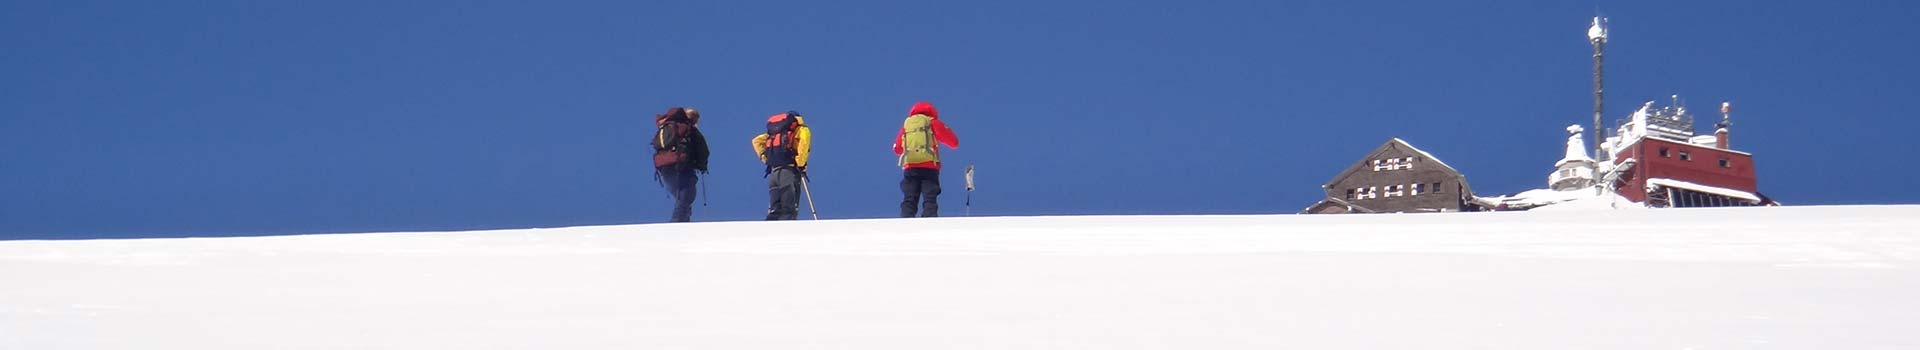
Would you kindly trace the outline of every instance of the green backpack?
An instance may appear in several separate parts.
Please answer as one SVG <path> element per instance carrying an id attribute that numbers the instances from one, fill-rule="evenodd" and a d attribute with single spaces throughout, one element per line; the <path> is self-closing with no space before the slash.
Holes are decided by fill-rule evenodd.
<path id="1" fill-rule="evenodd" d="M 899 159 L 899 166 L 927 162 L 939 162 L 938 152 L 934 149 L 936 142 L 931 128 L 933 119 L 929 116 L 916 114 L 907 118 L 903 124 L 902 147 L 903 151 Z"/>

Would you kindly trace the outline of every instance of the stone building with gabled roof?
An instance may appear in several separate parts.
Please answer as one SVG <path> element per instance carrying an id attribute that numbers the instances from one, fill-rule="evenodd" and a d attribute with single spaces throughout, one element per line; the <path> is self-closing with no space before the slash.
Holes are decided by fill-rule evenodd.
<path id="1" fill-rule="evenodd" d="M 1322 186 L 1326 198 L 1300 211 L 1305 214 L 1472 211 L 1478 207 L 1472 205 L 1473 194 L 1463 174 L 1431 155 L 1398 138 L 1393 138 L 1372 151 L 1358 162 L 1339 173 Z"/>

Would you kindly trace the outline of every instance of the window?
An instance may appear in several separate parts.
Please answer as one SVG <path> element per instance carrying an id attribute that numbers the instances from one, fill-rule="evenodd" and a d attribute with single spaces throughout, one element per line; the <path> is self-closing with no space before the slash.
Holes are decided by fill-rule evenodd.
<path id="1" fill-rule="evenodd" d="M 1427 193 L 1427 188 L 1423 182 L 1414 184 L 1412 195 L 1418 195 L 1422 194 Z"/>
<path id="2" fill-rule="evenodd" d="M 1680 159 L 1684 161 L 1689 161 L 1691 160 L 1690 153 L 1686 151 L 1680 151 L 1678 154 Z"/>
<path id="3" fill-rule="evenodd" d="M 1356 190 L 1354 189 L 1347 189 L 1345 192 L 1345 199 L 1350 200 L 1356 199 Z"/>
<path id="4" fill-rule="evenodd" d="M 1355 189 L 1359 192 L 1354 199 L 1371 199 L 1377 197 L 1377 187 L 1371 187 L 1364 189 Z"/>
<path id="5" fill-rule="evenodd" d="M 1396 197 L 1405 195 L 1404 188 L 1405 190 L 1405 185 L 1394 185 L 1392 186 L 1386 186 L 1386 190 L 1385 197 Z"/>
<path id="6" fill-rule="evenodd" d="M 1718 159 L 1719 166 L 1723 168 L 1731 168 L 1731 163 L 1729 159 L 1724 157 L 1722 157 Z"/>
<path id="7" fill-rule="evenodd" d="M 1433 193 L 1439 193 L 1443 192 L 1443 188 L 1441 186 L 1441 182 L 1436 182 L 1432 183 L 1431 188 Z"/>
<path id="8" fill-rule="evenodd" d="M 1669 158 L 1670 156 L 1669 149 L 1665 147 L 1660 147 L 1658 153 L 1659 151 L 1659 156 L 1663 158 Z"/>
<path id="9" fill-rule="evenodd" d="M 1376 159 L 1369 162 L 1372 166 L 1374 171 L 1386 171 L 1408 169 L 1412 169 L 1413 157 L 1404 157 L 1400 158 Z"/>

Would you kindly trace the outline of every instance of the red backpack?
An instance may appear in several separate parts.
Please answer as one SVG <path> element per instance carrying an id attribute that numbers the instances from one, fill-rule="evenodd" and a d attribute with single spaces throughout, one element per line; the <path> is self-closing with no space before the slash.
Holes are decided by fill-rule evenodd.
<path id="1" fill-rule="evenodd" d="M 798 118 L 800 114 L 796 112 L 790 111 L 785 113 L 777 114 L 768 119 L 766 146 L 762 153 L 765 158 L 767 173 L 770 174 L 772 170 L 782 167 L 789 167 L 796 166 L 798 153 L 794 140 L 794 135 L 798 128 Z"/>
<path id="2" fill-rule="evenodd" d="M 675 107 L 668 110 L 666 114 L 656 115 L 656 121 L 657 131 L 650 143 L 655 150 L 654 159 L 654 166 L 658 168 L 677 165 L 688 160 L 689 156 L 688 143 L 694 127 L 684 108 Z"/>

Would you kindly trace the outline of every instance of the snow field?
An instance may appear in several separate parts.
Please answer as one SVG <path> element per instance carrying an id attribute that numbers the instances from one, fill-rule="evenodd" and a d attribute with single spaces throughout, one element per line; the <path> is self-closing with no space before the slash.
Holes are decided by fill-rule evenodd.
<path id="1" fill-rule="evenodd" d="M 1646 349 L 1920 349 L 1920 300 L 1920 205 L 1422 214 L 1342 215 L 1024 217 L 697 223 L 433 233 L 380 233 L 237 238 L 0 242 L 0 349 L 418 349 L 422 348 L 923 349 L 1197 348 Z"/>

